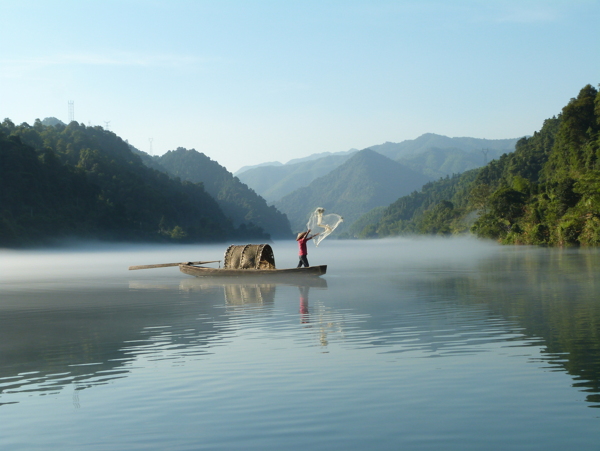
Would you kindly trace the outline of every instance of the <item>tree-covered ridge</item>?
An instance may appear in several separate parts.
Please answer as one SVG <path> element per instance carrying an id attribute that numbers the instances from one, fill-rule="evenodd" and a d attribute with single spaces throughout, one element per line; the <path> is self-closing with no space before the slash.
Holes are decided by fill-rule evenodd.
<path id="1" fill-rule="evenodd" d="M 266 231 L 273 237 L 290 237 L 291 231 L 287 217 L 272 206 L 268 206 L 265 200 L 229 172 L 222 166 L 205 155 L 193 149 L 178 148 L 177 150 L 168 152 L 155 160 L 170 174 L 191 182 L 202 182 L 205 189 L 217 202 L 226 216 L 232 219 L 234 225 L 251 229 L 257 226 Z"/>
<path id="2" fill-rule="evenodd" d="M 600 126 L 600 95 L 594 87 L 587 85 L 563 109 L 560 115 L 545 121 L 541 130 L 530 137 L 519 140 L 513 153 L 505 154 L 482 168 L 455 178 L 460 190 L 452 191 L 449 180 L 441 180 L 419 192 L 398 200 L 389 210 L 397 215 L 384 214 L 380 220 L 362 231 L 363 236 L 385 236 L 406 231 L 418 231 L 426 233 L 456 233 L 464 229 L 456 223 L 468 224 L 473 215 L 478 215 L 470 230 L 479 236 L 495 239 L 504 243 L 562 245 L 575 244 L 600 245 Z"/>
<path id="3" fill-rule="evenodd" d="M 73 168 L 62 165 L 52 152 L 36 153 L 32 147 L 23 144 L 19 138 L 14 136 L 8 137 L 0 132 L 0 244 L 4 246 L 14 246 L 22 244 L 43 242 L 48 236 L 75 235 L 84 236 L 88 234 L 93 235 L 94 231 L 91 224 L 110 220 L 107 216 L 108 206 L 100 200 L 99 189 L 87 182 L 85 174 Z M 70 221 L 64 221 L 65 217 L 74 218 Z"/>
<path id="4" fill-rule="evenodd" d="M 393 200 L 423 185 L 428 180 L 422 175 L 414 172 L 408 168 L 380 154 L 369 149 L 365 149 L 356 153 L 346 162 L 328 174 L 315 180 L 308 186 L 295 191 L 276 202 L 275 206 L 288 215 L 293 228 L 298 231 L 305 227 L 308 218 L 315 208 L 322 207 L 328 212 L 339 214 L 344 217 L 344 223 L 348 225 L 365 213 L 376 207 L 388 205 Z"/>
<path id="5" fill-rule="evenodd" d="M 456 148 L 428 148 L 417 154 L 395 160 L 407 166 L 416 172 L 422 173 L 427 177 L 429 181 L 435 181 L 441 178 L 458 174 L 483 166 L 489 161 L 500 157 L 503 153 L 507 153 L 507 150 L 502 151 L 494 149 L 487 149 L 468 152 L 462 149 Z"/>
<path id="6" fill-rule="evenodd" d="M 598 162 L 600 143 L 600 95 L 594 87 L 587 85 L 563 109 L 559 117 L 547 120 L 541 130 L 529 139 L 520 141 L 518 158 L 506 158 L 493 174 L 488 174 L 489 180 L 477 180 L 479 186 L 490 186 L 490 194 L 487 198 L 484 213 L 475 224 L 473 229 L 477 234 L 498 239 L 505 243 L 564 245 L 573 244 L 600 245 L 600 169 Z"/>
<path id="7" fill-rule="evenodd" d="M 413 140 L 408 140 L 398 143 L 387 142 L 379 145 L 372 146 L 369 148 L 396 161 L 400 161 L 405 158 L 409 158 L 428 151 L 432 149 L 452 149 L 459 150 L 467 154 L 472 154 L 481 155 L 481 151 L 485 149 L 490 153 L 490 158 L 506 153 L 512 152 L 518 139 L 496 139 L 496 140 L 465 137 L 449 137 L 432 133 L 426 133 Z"/>
<path id="8" fill-rule="evenodd" d="M 128 144 L 111 132 L 98 127 L 90 127 L 74 122 L 68 125 L 45 126 L 37 119 L 32 127 L 25 123 L 17 126 L 7 119 L 0 126 L 0 238 L 0 244 L 13 246 L 46 243 L 54 239 L 70 237 L 141 241 L 215 241 L 251 234 L 248 230 L 236 230 L 201 184 L 173 180 L 163 173 L 146 167 L 138 156 L 132 153 Z M 254 236 L 266 237 L 261 231 L 255 231 Z"/>
<path id="9" fill-rule="evenodd" d="M 406 234 L 420 233 L 431 234 L 456 234 L 468 230 L 469 224 L 469 208 L 466 194 L 479 169 L 475 169 L 462 174 L 443 178 L 435 182 L 427 182 L 420 191 L 414 191 L 409 195 L 401 197 L 382 211 L 370 212 L 355 223 L 362 225 L 360 228 L 356 227 L 351 230 L 352 235 L 362 238 L 385 237 Z"/>

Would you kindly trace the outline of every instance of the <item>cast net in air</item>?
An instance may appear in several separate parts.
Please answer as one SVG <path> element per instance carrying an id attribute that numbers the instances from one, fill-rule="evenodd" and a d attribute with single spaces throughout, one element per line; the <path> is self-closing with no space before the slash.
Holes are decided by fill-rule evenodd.
<path id="1" fill-rule="evenodd" d="M 324 214 L 324 208 L 317 208 L 312 214 L 307 224 L 307 229 L 311 229 L 311 235 L 318 233 L 320 234 L 312 239 L 317 247 L 320 242 L 333 232 L 343 220 L 342 216 L 335 214 Z"/>

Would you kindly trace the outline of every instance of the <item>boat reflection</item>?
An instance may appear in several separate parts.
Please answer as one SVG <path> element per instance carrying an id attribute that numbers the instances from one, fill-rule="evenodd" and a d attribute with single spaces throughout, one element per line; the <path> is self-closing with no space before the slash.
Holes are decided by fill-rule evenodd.
<path id="1" fill-rule="evenodd" d="M 330 312 L 325 312 L 323 307 L 316 306 L 315 311 L 311 314 L 309 303 L 311 289 L 322 290 L 328 290 L 327 280 L 320 278 L 296 278 L 287 279 L 279 278 L 275 279 L 269 278 L 260 281 L 255 277 L 230 279 L 225 281 L 222 277 L 216 278 L 204 278 L 184 279 L 180 282 L 180 290 L 187 292 L 212 292 L 222 290 L 226 307 L 235 310 L 241 307 L 272 307 L 275 302 L 277 287 L 298 287 L 300 323 L 314 329 L 318 336 L 318 340 L 321 346 L 325 347 L 329 344 L 327 337 L 330 332 L 339 333 L 343 329 L 340 323 L 330 318 Z M 265 310 L 254 308 L 250 310 L 245 309 L 244 313 L 250 311 L 254 314 L 265 315 Z"/>
<path id="2" fill-rule="evenodd" d="M 300 305 L 299 312 L 301 316 L 301 323 L 308 323 L 309 317 L 308 319 L 309 311 L 309 287 L 305 286 L 299 286 L 300 298 Z"/>
<path id="3" fill-rule="evenodd" d="M 308 314 L 308 293 L 310 288 L 327 289 L 327 282 L 325 279 L 317 278 L 267 279 L 263 279 L 251 278 L 237 278 L 225 281 L 221 278 L 208 278 L 182 279 L 179 286 L 180 290 L 188 292 L 199 291 L 208 291 L 218 289 L 222 289 L 224 294 L 225 304 L 231 306 L 254 305 L 270 305 L 274 304 L 277 286 L 297 286 L 300 291 L 301 313 L 304 308 Z M 304 302 L 306 307 L 301 307 Z"/>

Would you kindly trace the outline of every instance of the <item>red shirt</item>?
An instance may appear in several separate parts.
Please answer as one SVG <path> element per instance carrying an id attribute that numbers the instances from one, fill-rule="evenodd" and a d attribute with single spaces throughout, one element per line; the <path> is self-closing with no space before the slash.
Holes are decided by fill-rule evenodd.
<path id="1" fill-rule="evenodd" d="M 306 255 L 307 255 L 307 244 L 306 244 L 308 240 L 304 238 L 299 240 L 298 239 L 299 251 L 299 256 Z"/>

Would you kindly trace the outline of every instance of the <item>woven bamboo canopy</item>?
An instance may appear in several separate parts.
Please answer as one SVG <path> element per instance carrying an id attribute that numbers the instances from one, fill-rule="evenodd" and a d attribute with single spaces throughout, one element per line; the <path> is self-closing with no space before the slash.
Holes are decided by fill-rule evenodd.
<path id="1" fill-rule="evenodd" d="M 224 257 L 224 268 L 229 269 L 276 269 L 273 251 L 270 245 L 266 244 L 249 244 L 245 245 L 232 245 L 227 248 Z"/>

